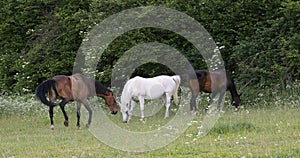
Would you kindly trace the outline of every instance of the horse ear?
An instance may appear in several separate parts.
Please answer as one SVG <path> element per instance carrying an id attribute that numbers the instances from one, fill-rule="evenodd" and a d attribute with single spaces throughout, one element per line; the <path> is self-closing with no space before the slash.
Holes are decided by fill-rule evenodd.
<path id="1" fill-rule="evenodd" d="M 238 96 L 240 96 L 238 97 L 242 96 L 243 93 L 240 93 Z"/>

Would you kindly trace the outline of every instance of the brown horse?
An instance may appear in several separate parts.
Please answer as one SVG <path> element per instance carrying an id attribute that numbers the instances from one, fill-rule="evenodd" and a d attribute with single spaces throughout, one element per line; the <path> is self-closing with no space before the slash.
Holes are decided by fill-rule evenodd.
<path id="1" fill-rule="evenodd" d="M 80 114 L 81 102 L 85 107 L 89 114 L 89 118 L 86 125 L 87 129 L 90 125 L 92 116 L 92 111 L 88 103 L 88 97 L 95 96 L 100 97 L 104 99 L 106 104 L 109 108 L 112 114 L 116 114 L 118 110 L 118 106 L 112 91 L 103 86 L 101 83 L 93 79 L 89 78 L 77 73 L 70 76 L 60 75 L 55 76 L 51 79 L 49 79 L 38 85 L 35 92 L 37 97 L 41 100 L 41 102 L 50 107 L 49 113 L 51 124 L 51 129 L 54 129 L 53 120 L 53 109 L 55 105 L 55 101 L 59 96 L 62 100 L 59 105 L 64 115 L 65 120 L 64 123 L 65 126 L 68 126 L 68 117 L 64 108 L 67 103 L 73 101 L 77 101 L 77 126 L 80 127 Z M 49 95 L 49 100 L 46 99 L 47 92 Z"/>
<path id="2" fill-rule="evenodd" d="M 220 109 L 220 105 L 222 101 L 226 91 L 229 90 L 231 94 L 232 101 L 231 104 L 236 107 L 237 110 L 241 102 L 240 99 L 240 95 L 238 95 L 235 85 L 231 77 L 227 74 L 226 75 L 220 71 L 215 71 L 211 72 L 204 70 L 195 70 L 196 76 L 198 78 L 194 78 L 190 76 L 189 83 L 189 87 L 192 93 L 192 96 L 190 100 L 190 109 L 191 111 L 195 110 L 196 111 L 197 110 L 196 103 L 196 99 L 200 91 L 201 92 L 202 91 L 206 93 L 211 93 L 209 103 L 206 109 L 207 110 L 212 103 L 215 96 L 220 92 L 220 96 L 218 102 L 218 109 Z M 212 85 L 212 79 L 213 80 L 213 84 L 215 85 Z"/>

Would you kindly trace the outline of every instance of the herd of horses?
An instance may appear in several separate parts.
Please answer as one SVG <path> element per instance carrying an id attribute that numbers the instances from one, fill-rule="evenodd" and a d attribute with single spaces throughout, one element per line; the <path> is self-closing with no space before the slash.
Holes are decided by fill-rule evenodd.
<path id="1" fill-rule="evenodd" d="M 77 106 L 77 127 L 80 127 L 80 115 L 81 104 L 83 104 L 87 110 L 89 115 L 86 127 L 90 126 L 92 119 L 92 110 L 88 103 L 88 98 L 93 96 L 102 97 L 110 110 L 111 114 L 116 115 L 119 107 L 122 114 L 123 123 L 127 123 L 131 119 L 133 111 L 137 101 L 139 101 L 141 113 L 141 120 L 144 120 L 144 100 L 157 99 L 165 95 L 165 118 L 169 117 L 169 109 L 172 95 L 175 104 L 179 103 L 177 94 L 181 79 L 179 75 L 170 76 L 164 75 L 158 76 L 151 78 L 145 78 L 137 76 L 128 80 L 125 84 L 121 96 L 121 102 L 117 103 L 116 98 L 112 91 L 96 80 L 85 76 L 81 74 L 77 73 L 70 76 L 58 75 L 39 84 L 35 91 L 37 98 L 43 103 L 49 107 L 49 113 L 51 125 L 51 129 L 54 129 L 53 114 L 53 108 L 57 105 L 55 101 L 57 99 L 61 100 L 58 104 L 60 107 L 65 119 L 64 123 L 65 127 L 69 125 L 68 116 L 65 110 L 65 105 L 70 102 L 75 101 Z M 226 90 L 230 91 L 232 100 L 231 104 L 237 109 L 241 102 L 234 83 L 231 77 L 227 74 L 225 75 L 217 71 L 213 72 L 202 70 L 195 70 L 196 77 L 189 77 L 189 87 L 191 91 L 190 108 L 191 111 L 197 111 L 196 100 L 199 92 L 211 93 L 209 103 L 206 109 L 207 110 L 212 103 L 215 96 L 219 94 L 218 105 L 218 110 L 224 97 Z M 215 86 L 211 86 L 213 82 Z"/>

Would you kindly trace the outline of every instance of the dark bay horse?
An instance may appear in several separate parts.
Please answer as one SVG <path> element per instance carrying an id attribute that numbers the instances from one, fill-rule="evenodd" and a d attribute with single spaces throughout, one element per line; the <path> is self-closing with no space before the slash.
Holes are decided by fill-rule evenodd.
<path id="1" fill-rule="evenodd" d="M 209 103 L 206 109 L 207 110 L 212 103 L 215 96 L 219 93 L 220 95 L 218 102 L 218 110 L 220 107 L 220 105 L 224 97 L 226 91 L 229 90 L 231 94 L 231 95 L 232 100 L 231 103 L 233 107 L 234 105 L 237 110 L 241 102 L 240 99 L 240 95 L 238 95 L 233 79 L 232 79 L 227 73 L 225 78 L 225 73 L 220 73 L 222 72 L 216 71 L 211 72 L 204 70 L 195 70 L 195 73 L 197 78 L 190 77 L 189 80 L 189 87 L 192 93 L 192 96 L 190 100 L 190 109 L 191 111 L 195 110 L 196 111 L 197 110 L 196 103 L 196 99 L 199 93 L 200 92 L 211 93 Z M 213 82 L 214 85 L 212 85 L 212 79 L 214 79 Z M 213 88 L 211 87 L 214 86 Z"/>
<path id="2" fill-rule="evenodd" d="M 82 75 L 77 73 L 70 76 L 60 75 L 55 76 L 51 79 L 49 79 L 37 86 L 35 93 L 41 102 L 48 106 L 49 106 L 49 113 L 51 124 L 51 129 L 54 129 L 53 120 L 53 109 L 55 105 L 56 107 L 55 101 L 58 97 L 63 100 L 59 103 L 60 108 L 64 115 L 65 120 L 64 123 L 65 126 L 68 126 L 68 117 L 65 110 L 65 106 L 68 102 L 75 101 L 77 102 L 77 126 L 80 127 L 80 114 L 81 102 L 85 107 L 89 114 L 88 122 L 86 125 L 87 129 L 90 125 L 92 116 L 92 111 L 88 103 L 88 97 L 95 96 L 100 97 L 104 99 L 106 104 L 110 108 L 111 113 L 115 115 L 118 111 L 118 106 L 116 102 L 115 98 L 111 90 L 108 89 L 103 85 L 99 82 L 91 78 L 88 78 Z M 47 92 L 49 96 L 49 100 L 47 100 L 46 96 Z"/>

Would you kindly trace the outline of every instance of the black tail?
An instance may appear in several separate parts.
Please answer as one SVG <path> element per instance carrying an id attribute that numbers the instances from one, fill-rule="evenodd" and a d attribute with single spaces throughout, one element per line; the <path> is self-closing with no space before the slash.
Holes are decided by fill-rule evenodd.
<path id="1" fill-rule="evenodd" d="M 48 106 L 53 106 L 56 104 L 54 103 L 53 103 L 47 100 L 46 95 L 52 87 L 56 92 L 55 84 L 55 80 L 54 79 L 50 79 L 45 81 L 39 85 L 38 86 L 35 91 L 35 93 L 39 100 L 43 103 Z"/>

